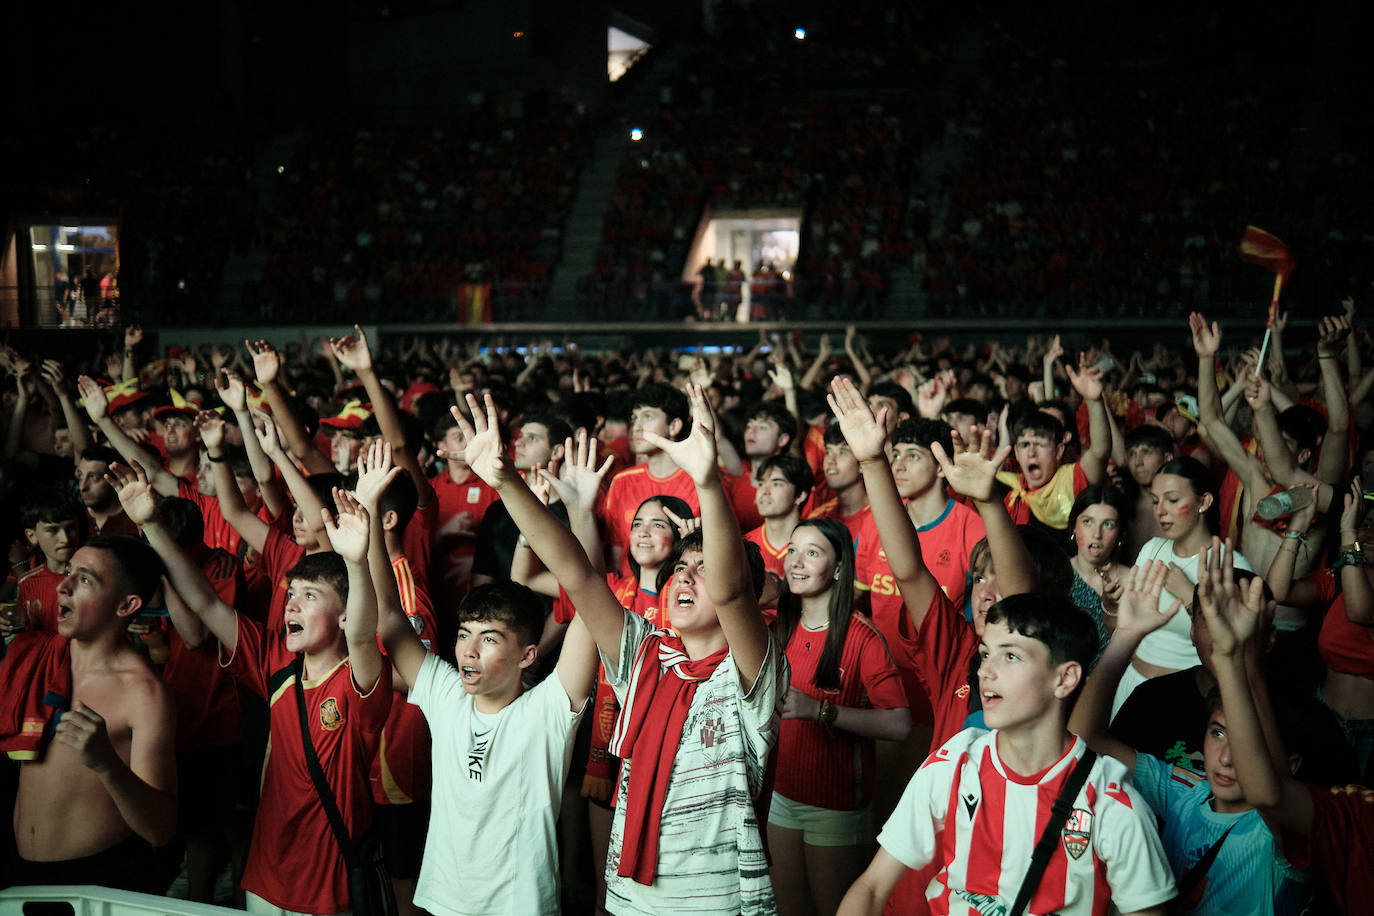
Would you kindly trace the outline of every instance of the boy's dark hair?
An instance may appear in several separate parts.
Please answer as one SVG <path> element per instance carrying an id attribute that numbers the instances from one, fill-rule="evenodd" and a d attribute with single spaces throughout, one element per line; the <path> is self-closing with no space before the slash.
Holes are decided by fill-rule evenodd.
<path id="1" fill-rule="evenodd" d="M 677 541 L 662 565 L 656 578 L 656 588 L 660 593 L 672 577 L 676 564 L 684 553 L 703 550 L 703 539 L 701 530 L 697 529 Z M 745 541 L 744 546 L 755 598 L 760 596 L 766 581 L 766 568 L 758 545 L 750 541 Z"/>
<path id="2" fill-rule="evenodd" d="M 986 405 L 972 398 L 960 398 L 949 401 L 943 408 L 942 415 L 965 415 L 974 417 L 978 421 L 985 420 L 988 412 Z"/>
<path id="3" fill-rule="evenodd" d="M 449 410 L 445 410 L 437 416 L 430 430 L 431 441 L 438 443 L 445 437 L 448 430 L 459 425 L 458 421 Z"/>
<path id="4" fill-rule="evenodd" d="M 828 418 L 829 414 L 828 405 L 820 393 L 809 389 L 799 389 L 797 393 L 798 412 L 802 420 L 819 416 Z M 822 422 L 828 424 L 829 420 L 827 419 Z"/>
<path id="5" fill-rule="evenodd" d="M 770 420 L 778 426 L 780 434 L 788 437 L 787 442 L 781 445 L 780 452 L 794 451 L 799 444 L 799 425 L 797 420 L 780 399 L 761 401 L 750 409 L 746 416 L 746 420 L 761 419 Z"/>
<path id="6" fill-rule="evenodd" d="M 418 505 L 418 493 L 413 480 L 407 471 L 396 475 L 379 498 L 379 511 L 384 515 L 389 511 L 395 511 L 398 517 L 395 529 L 397 535 L 403 534 L 409 522 L 416 512 Z"/>
<path id="7" fill-rule="evenodd" d="M 1142 446 L 1157 448 L 1163 453 L 1171 455 L 1177 453 L 1177 445 L 1169 432 L 1160 426 L 1150 423 L 1142 423 L 1124 435 L 1124 448 L 1128 453 L 1131 448 Z"/>
<path id="8" fill-rule="evenodd" d="M 163 562 L 153 548 L 139 538 L 128 535 L 97 535 L 84 542 L 83 547 L 102 550 L 112 554 L 116 562 L 116 572 L 119 587 L 128 594 L 135 594 L 146 604 L 157 590 L 164 572 Z"/>
<path id="9" fill-rule="evenodd" d="M 1281 432 L 1291 437 L 1298 451 L 1306 449 L 1315 454 L 1327 430 L 1327 423 L 1318 411 L 1305 405 L 1299 404 L 1288 407 L 1277 415 L 1277 422 Z"/>
<path id="10" fill-rule="evenodd" d="M 1099 649 L 1099 641 L 1096 627 L 1091 617 L 1063 596 L 1038 592 L 1006 597 L 992 606 L 987 614 L 987 624 L 1001 623 L 1013 632 L 1042 642 L 1048 648 L 1050 666 L 1055 666 L 1070 661 L 1077 661 L 1082 667 L 1083 677 L 1079 685 L 1081 689 Z"/>
<path id="11" fill-rule="evenodd" d="M 896 403 L 898 415 L 905 414 L 909 417 L 914 416 L 916 412 L 910 393 L 900 385 L 891 381 L 887 381 L 873 384 L 867 392 L 867 398 L 878 397 L 892 400 Z"/>
<path id="12" fill-rule="evenodd" d="M 557 447 L 565 444 L 566 440 L 574 434 L 570 425 L 562 419 L 550 413 L 538 412 L 530 412 L 523 415 L 515 425 L 517 428 L 529 424 L 536 424 L 543 425 L 547 431 L 550 447 Z"/>
<path id="13" fill-rule="evenodd" d="M 553 414 L 561 418 L 574 430 L 581 428 L 587 430 L 589 435 L 595 435 L 599 428 L 599 421 L 607 415 L 606 397 L 598 392 L 576 392 L 564 396 L 561 401 L 550 409 Z"/>
<path id="14" fill-rule="evenodd" d="M 1056 446 L 1064 443 L 1064 425 L 1053 415 L 1037 408 L 1023 412 L 1015 417 L 1010 431 L 1013 443 L 1019 440 L 1024 433 L 1045 437 Z"/>
<path id="15" fill-rule="evenodd" d="M 943 421 L 916 417 L 901 421 L 895 428 L 890 438 L 891 445 L 906 444 L 914 444 L 929 450 L 934 443 L 939 442 L 947 455 L 953 455 L 951 427 Z"/>
<path id="16" fill-rule="evenodd" d="M 1029 555 L 1038 577 L 1041 592 L 1060 596 L 1066 599 L 1070 597 L 1074 579 L 1073 567 L 1066 553 L 1046 531 L 1030 525 L 1020 525 L 1016 530 Z M 976 543 L 970 553 L 969 570 L 979 572 L 985 570 L 991 561 L 991 551 L 986 537 Z"/>
<path id="17" fill-rule="evenodd" d="M 815 485 L 814 474 L 806 462 L 790 454 L 776 454 L 761 462 L 757 475 L 761 481 L 766 474 L 776 469 L 794 486 L 794 497 L 810 493 Z"/>
<path id="18" fill-rule="evenodd" d="M 1004 375 L 1009 378 L 1015 378 L 1025 384 L 1029 384 L 1032 380 L 1032 374 L 1029 368 L 1023 364 L 1015 363 L 1007 367 Z"/>
<path id="19" fill-rule="evenodd" d="M 44 488 L 35 490 L 24 498 L 21 509 L 21 518 L 23 529 L 35 529 L 41 523 L 57 524 L 69 521 L 80 522 L 85 516 L 85 511 L 67 493 Z"/>
<path id="20" fill-rule="evenodd" d="M 237 478 L 251 478 L 255 477 L 248 454 L 243 446 L 226 445 L 224 449 L 225 459 L 233 476 Z"/>
<path id="21" fill-rule="evenodd" d="M 965 386 L 965 390 L 980 385 L 988 389 L 990 396 L 997 392 L 997 387 L 994 381 L 989 374 L 982 372 L 973 372 L 970 376 Z"/>
<path id="22" fill-rule="evenodd" d="M 117 451 L 109 446 L 97 445 L 92 445 L 83 449 L 79 457 L 82 462 L 89 461 L 100 462 L 109 465 L 119 462 L 123 460 Z"/>
<path id="23" fill-rule="evenodd" d="M 537 645 L 543 630 L 546 615 L 544 606 L 538 595 L 524 585 L 509 581 L 503 581 L 477 586 L 463 599 L 458 610 L 459 624 L 477 621 L 489 621 L 502 623 L 512 631 L 521 646 Z"/>
<path id="24" fill-rule="evenodd" d="M 312 491 L 326 507 L 334 507 L 333 488 L 345 488 L 347 477 L 337 472 L 324 472 L 307 476 L 305 480 Z"/>
<path id="25" fill-rule="evenodd" d="M 159 503 L 157 509 L 159 518 L 173 540 L 184 549 L 192 549 L 203 541 L 204 533 L 204 520 L 199 508 L 193 501 L 180 497 L 168 497 Z"/>
<path id="26" fill-rule="evenodd" d="M 838 424 L 832 424 L 826 427 L 823 437 L 823 441 L 825 445 L 847 445 L 847 442 L 841 429 Z"/>
<path id="27" fill-rule="evenodd" d="M 349 594 L 347 568 L 343 557 L 332 551 L 304 555 L 286 574 L 287 581 L 298 580 L 326 584 L 333 588 L 338 595 L 341 603 L 346 606 Z"/>
<path id="28" fill-rule="evenodd" d="M 686 437 L 690 428 L 690 408 L 687 398 L 682 392 L 668 384 L 651 382 L 638 387 L 629 402 L 629 414 L 643 407 L 655 408 L 663 411 L 670 426 L 674 419 L 681 421 L 681 430 L 676 438 L 681 439 Z"/>

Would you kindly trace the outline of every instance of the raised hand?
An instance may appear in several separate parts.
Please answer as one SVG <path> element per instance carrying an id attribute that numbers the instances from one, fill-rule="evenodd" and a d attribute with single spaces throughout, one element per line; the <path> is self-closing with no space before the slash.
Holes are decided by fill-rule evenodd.
<path id="1" fill-rule="evenodd" d="M 91 421 L 97 424 L 108 415 L 108 401 L 103 387 L 88 376 L 82 374 L 78 379 L 78 390 L 82 398 L 84 407 Z"/>
<path id="2" fill-rule="evenodd" d="M 1257 364 L 1253 371 L 1246 376 L 1244 395 L 1248 405 L 1253 410 L 1258 410 L 1270 404 L 1270 386 L 1261 373 Z"/>
<path id="3" fill-rule="evenodd" d="M 463 434 L 466 444 L 463 459 L 478 477 L 491 486 L 496 487 L 505 482 L 507 473 L 513 473 L 505 456 L 500 434 L 498 414 L 490 395 L 484 395 L 484 404 L 480 406 L 473 394 L 469 393 L 464 396 L 472 417 L 471 423 L 456 407 L 449 408 Z"/>
<path id="4" fill-rule="evenodd" d="M 1194 312 L 1189 315 L 1188 321 L 1194 349 L 1199 358 L 1214 358 L 1219 349 L 1221 340 L 1221 332 L 1216 322 L 1211 322 L 1210 327 L 1200 313 Z"/>
<path id="5" fill-rule="evenodd" d="M 337 513 L 332 515 L 327 507 L 321 507 L 321 517 L 332 549 L 348 562 L 359 564 L 366 560 L 370 531 L 368 510 L 345 490 L 334 488 L 333 492 Z"/>
<path id="6" fill-rule="evenodd" d="M 130 467 L 117 462 L 110 465 L 110 470 L 104 477 L 114 487 L 116 494 L 129 520 L 137 525 L 147 524 L 155 519 L 157 515 L 158 497 L 149 480 L 148 475 L 144 468 L 135 461 Z"/>
<path id="7" fill-rule="evenodd" d="M 1229 540 L 1223 546 L 1214 536 L 1204 570 L 1203 561 L 1199 556 L 1198 611 L 1202 614 L 1212 640 L 1213 656 L 1229 657 L 1244 649 L 1260 630 L 1264 610 L 1263 579 L 1255 575 L 1244 587 L 1234 583 L 1233 552 Z"/>
<path id="8" fill-rule="evenodd" d="M 662 450 L 700 486 L 706 484 L 717 475 L 716 419 L 702 387 L 693 383 L 688 383 L 686 391 L 691 408 L 692 425 L 688 436 L 682 441 L 670 440 L 651 432 L 643 433 L 645 439 Z"/>
<path id="9" fill-rule="evenodd" d="M 1062 347 L 1060 335 L 1056 334 L 1051 338 L 1043 358 L 1044 364 L 1050 364 L 1059 359 L 1063 356 L 1064 351 Z"/>
<path id="10" fill-rule="evenodd" d="M 831 381 L 831 392 L 827 396 L 827 400 L 854 458 L 861 462 L 885 457 L 887 407 L 883 407 L 876 418 L 851 378 L 840 376 Z"/>
<path id="11" fill-rule="evenodd" d="M 1325 357 L 1337 356 L 1351 328 L 1349 320 L 1346 316 L 1326 316 L 1319 321 L 1318 355 Z"/>
<path id="12" fill-rule="evenodd" d="M 1349 534 L 1352 541 L 1357 537 L 1364 514 L 1364 494 L 1361 477 L 1356 475 L 1352 480 L 1349 490 L 1345 495 L 1343 509 L 1339 522 L 1339 532 L 1343 543 L 1347 540 L 1344 535 Z"/>
<path id="13" fill-rule="evenodd" d="M 359 454 L 357 467 L 358 476 L 352 496 L 370 515 L 375 515 L 379 512 L 380 500 L 386 489 L 403 469 L 393 464 L 391 445 L 378 437 L 366 450 Z"/>
<path id="14" fill-rule="evenodd" d="M 982 502 L 990 500 L 993 496 L 997 473 L 1011 453 L 1012 448 L 1009 444 L 995 450 L 994 432 L 992 428 L 973 425 L 970 430 L 972 440 L 965 443 L 957 430 L 952 430 L 953 455 L 947 455 L 939 442 L 931 445 L 932 454 L 940 465 L 948 485 L 961 494 Z"/>
<path id="15" fill-rule="evenodd" d="M 818 348 L 818 357 L 823 360 L 828 358 L 832 352 L 830 339 L 828 333 L 823 333 L 820 338 Z"/>
<path id="16" fill-rule="evenodd" d="M 199 433 L 201 441 L 207 450 L 219 449 L 223 447 L 224 441 L 224 420 L 215 410 L 203 410 L 196 415 L 195 425 Z"/>
<path id="17" fill-rule="evenodd" d="M 217 371 L 223 369 L 232 360 L 232 355 L 229 351 L 222 349 L 218 344 L 211 346 L 210 357 L 212 367 Z"/>
<path id="18" fill-rule="evenodd" d="M 59 361 L 51 359 L 44 359 L 39 369 L 40 375 L 54 392 L 61 396 L 70 395 L 70 387 L 65 376 L 62 365 Z"/>
<path id="19" fill-rule="evenodd" d="M 1085 353 L 1079 353 L 1079 366 L 1076 372 L 1071 365 L 1066 365 L 1065 369 L 1071 383 L 1080 396 L 1086 401 L 1101 400 L 1103 392 L 1103 380 L 1101 370 L 1089 362 L 1089 356 Z"/>
<path id="20" fill-rule="evenodd" d="M 269 458 L 275 460 L 280 453 L 280 443 L 277 429 L 274 421 L 265 414 L 255 411 L 252 415 L 254 430 L 262 450 Z"/>
<path id="21" fill-rule="evenodd" d="M 215 377 L 215 385 L 221 400 L 230 411 L 237 414 L 247 409 L 246 388 L 242 379 L 237 373 L 230 370 L 220 370 Z"/>
<path id="22" fill-rule="evenodd" d="M 1309 530 L 1317 511 L 1320 487 L 1317 483 L 1298 484 L 1310 491 L 1310 498 L 1307 505 L 1293 513 L 1289 523 L 1289 529 L 1300 533 Z"/>
<path id="23" fill-rule="evenodd" d="M 139 344 L 144 339 L 144 332 L 140 325 L 135 324 L 125 328 L 123 336 L 125 349 L 131 349 Z"/>
<path id="24" fill-rule="evenodd" d="M 948 381 L 943 373 L 938 373 L 917 388 L 915 400 L 918 414 L 923 418 L 932 419 L 937 419 L 948 402 L 950 389 Z"/>
<path id="25" fill-rule="evenodd" d="M 372 357 L 366 336 L 359 325 L 354 324 L 355 334 L 339 338 L 331 338 L 329 342 L 334 356 L 341 365 L 356 372 L 364 371 L 372 368 Z"/>
<path id="26" fill-rule="evenodd" d="M 599 494 L 602 481 L 614 460 L 614 455 L 608 455 L 598 468 L 596 453 L 599 442 L 593 437 L 589 437 L 585 428 L 578 428 L 575 442 L 571 436 L 565 441 L 564 460 L 560 475 L 551 469 L 541 469 L 537 475 L 548 484 L 568 506 L 587 512 L 593 511 Z"/>
<path id="27" fill-rule="evenodd" d="M 775 351 L 770 362 L 771 364 L 768 373 L 771 382 L 785 393 L 795 388 L 795 383 L 793 375 L 780 353 Z"/>
<path id="28" fill-rule="evenodd" d="M 258 381 L 265 385 L 269 384 L 275 381 L 281 369 L 281 358 L 277 350 L 267 340 L 261 340 L 254 342 L 245 340 L 245 345 L 252 356 L 254 372 Z"/>
<path id="29" fill-rule="evenodd" d="M 699 530 L 701 526 L 701 520 L 699 516 L 684 518 L 679 517 L 671 510 L 666 507 L 662 507 L 664 514 L 673 524 L 677 531 L 679 538 L 685 538 L 693 532 Z"/>
<path id="30" fill-rule="evenodd" d="M 1159 601 L 1170 566 L 1159 561 L 1152 561 L 1143 566 L 1132 567 L 1127 574 L 1116 602 L 1117 608 L 1116 631 L 1141 637 L 1165 625 L 1182 608 L 1182 600 L 1175 600 L 1164 613 L 1159 611 Z"/>
<path id="31" fill-rule="evenodd" d="M 122 377 L 123 367 L 123 362 L 122 357 L 118 354 L 111 354 L 105 358 L 105 362 L 106 374 L 113 380 L 117 380 Z"/>

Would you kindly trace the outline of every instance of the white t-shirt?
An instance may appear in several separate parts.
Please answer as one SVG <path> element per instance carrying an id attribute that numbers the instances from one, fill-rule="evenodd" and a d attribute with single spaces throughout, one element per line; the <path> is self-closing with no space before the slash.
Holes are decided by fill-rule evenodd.
<path id="1" fill-rule="evenodd" d="M 1015 900 L 1043 826 L 1067 776 L 1087 748 L 1081 738 L 1049 769 L 1026 778 L 1006 769 L 997 752 L 997 732 L 971 728 L 956 735 L 929 757 L 917 772 L 878 838 L 881 847 L 908 867 L 920 868 L 938 857 L 941 869 L 925 891 L 932 915 L 976 916 L 1009 910 Z M 1176 896 L 1174 880 L 1155 826 L 1153 812 L 1129 783 L 1124 765 L 1112 758 L 1098 757 L 1085 784 L 1079 791 L 1042 878 L 1026 909 L 1027 914 L 1089 914 L 1105 912 L 1109 901 L 1124 913 L 1156 906 Z"/>
<path id="2" fill-rule="evenodd" d="M 580 712 L 570 711 L 570 699 L 555 673 L 493 715 L 476 715 L 473 697 L 464 690 L 458 671 L 437 656 L 427 653 L 409 699 L 423 710 L 431 732 L 433 785 L 430 824 L 414 902 L 437 916 L 526 916 L 559 913 L 559 871 L 555 821 Z"/>
<path id="3" fill-rule="evenodd" d="M 697 685 L 672 768 L 660 823 L 658 859 L 654 884 L 647 886 L 617 874 L 623 840 L 626 792 L 633 760 L 622 763 L 606 866 L 607 910 L 617 916 L 660 916 L 664 913 L 714 915 L 725 913 L 755 916 L 776 912 L 760 829 L 753 803 L 761 790 L 768 753 L 777 737 L 788 678 L 787 658 L 770 638 L 766 656 L 751 690 L 745 695 L 733 657 L 728 653 L 710 677 Z M 618 670 L 604 659 L 607 677 L 623 705 L 639 644 L 654 630 L 647 620 L 626 611 Z"/>
<path id="4" fill-rule="evenodd" d="M 1181 609 L 1167 624 L 1144 637 L 1137 648 L 1136 657 L 1146 663 L 1176 670 L 1190 669 L 1200 663 L 1190 635 L 1191 620 L 1187 612 Z M 1185 573 L 1193 584 L 1197 583 L 1197 561 L 1199 556 L 1206 560 L 1204 551 L 1189 557 L 1176 556 L 1173 551 L 1174 541 L 1156 536 L 1143 545 L 1135 561 L 1138 567 L 1155 560 L 1176 565 Z M 1159 608 L 1161 613 L 1167 610 L 1177 598 L 1181 598 L 1187 603 L 1191 601 L 1191 594 L 1180 596 L 1161 591 Z M 1234 568 L 1252 571 L 1251 564 L 1237 552 L 1234 556 Z"/>

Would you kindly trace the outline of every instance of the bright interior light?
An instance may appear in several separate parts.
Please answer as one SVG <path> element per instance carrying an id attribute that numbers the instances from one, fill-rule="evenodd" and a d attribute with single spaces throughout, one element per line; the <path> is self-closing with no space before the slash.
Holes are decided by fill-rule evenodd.
<path id="1" fill-rule="evenodd" d="M 72 252 L 76 250 L 76 246 L 64 243 L 60 243 L 55 246 L 58 251 L 68 252 Z"/>
<path id="2" fill-rule="evenodd" d="M 62 226 L 61 229 L 64 232 L 70 234 L 76 234 L 80 232 L 80 226 Z"/>
<path id="3" fill-rule="evenodd" d="M 36 252 L 45 252 L 48 250 L 48 246 L 45 244 L 32 244 L 32 250 Z"/>
<path id="4" fill-rule="evenodd" d="M 630 135 L 631 140 L 637 142 L 642 139 L 643 133 L 639 127 L 631 128 Z"/>
<path id="5" fill-rule="evenodd" d="M 805 40 L 806 36 L 806 29 L 798 27 L 794 31 L 794 38 L 798 41 Z"/>

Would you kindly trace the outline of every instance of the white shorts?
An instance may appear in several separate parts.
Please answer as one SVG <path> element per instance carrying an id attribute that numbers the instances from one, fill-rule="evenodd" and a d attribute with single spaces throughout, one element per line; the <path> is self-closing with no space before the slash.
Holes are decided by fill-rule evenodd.
<path id="1" fill-rule="evenodd" d="M 814 846 L 854 846 L 871 844 L 875 837 L 869 805 L 849 811 L 820 808 L 791 800 L 775 792 L 769 809 L 769 824 L 780 828 L 802 831 L 804 843 Z"/>

